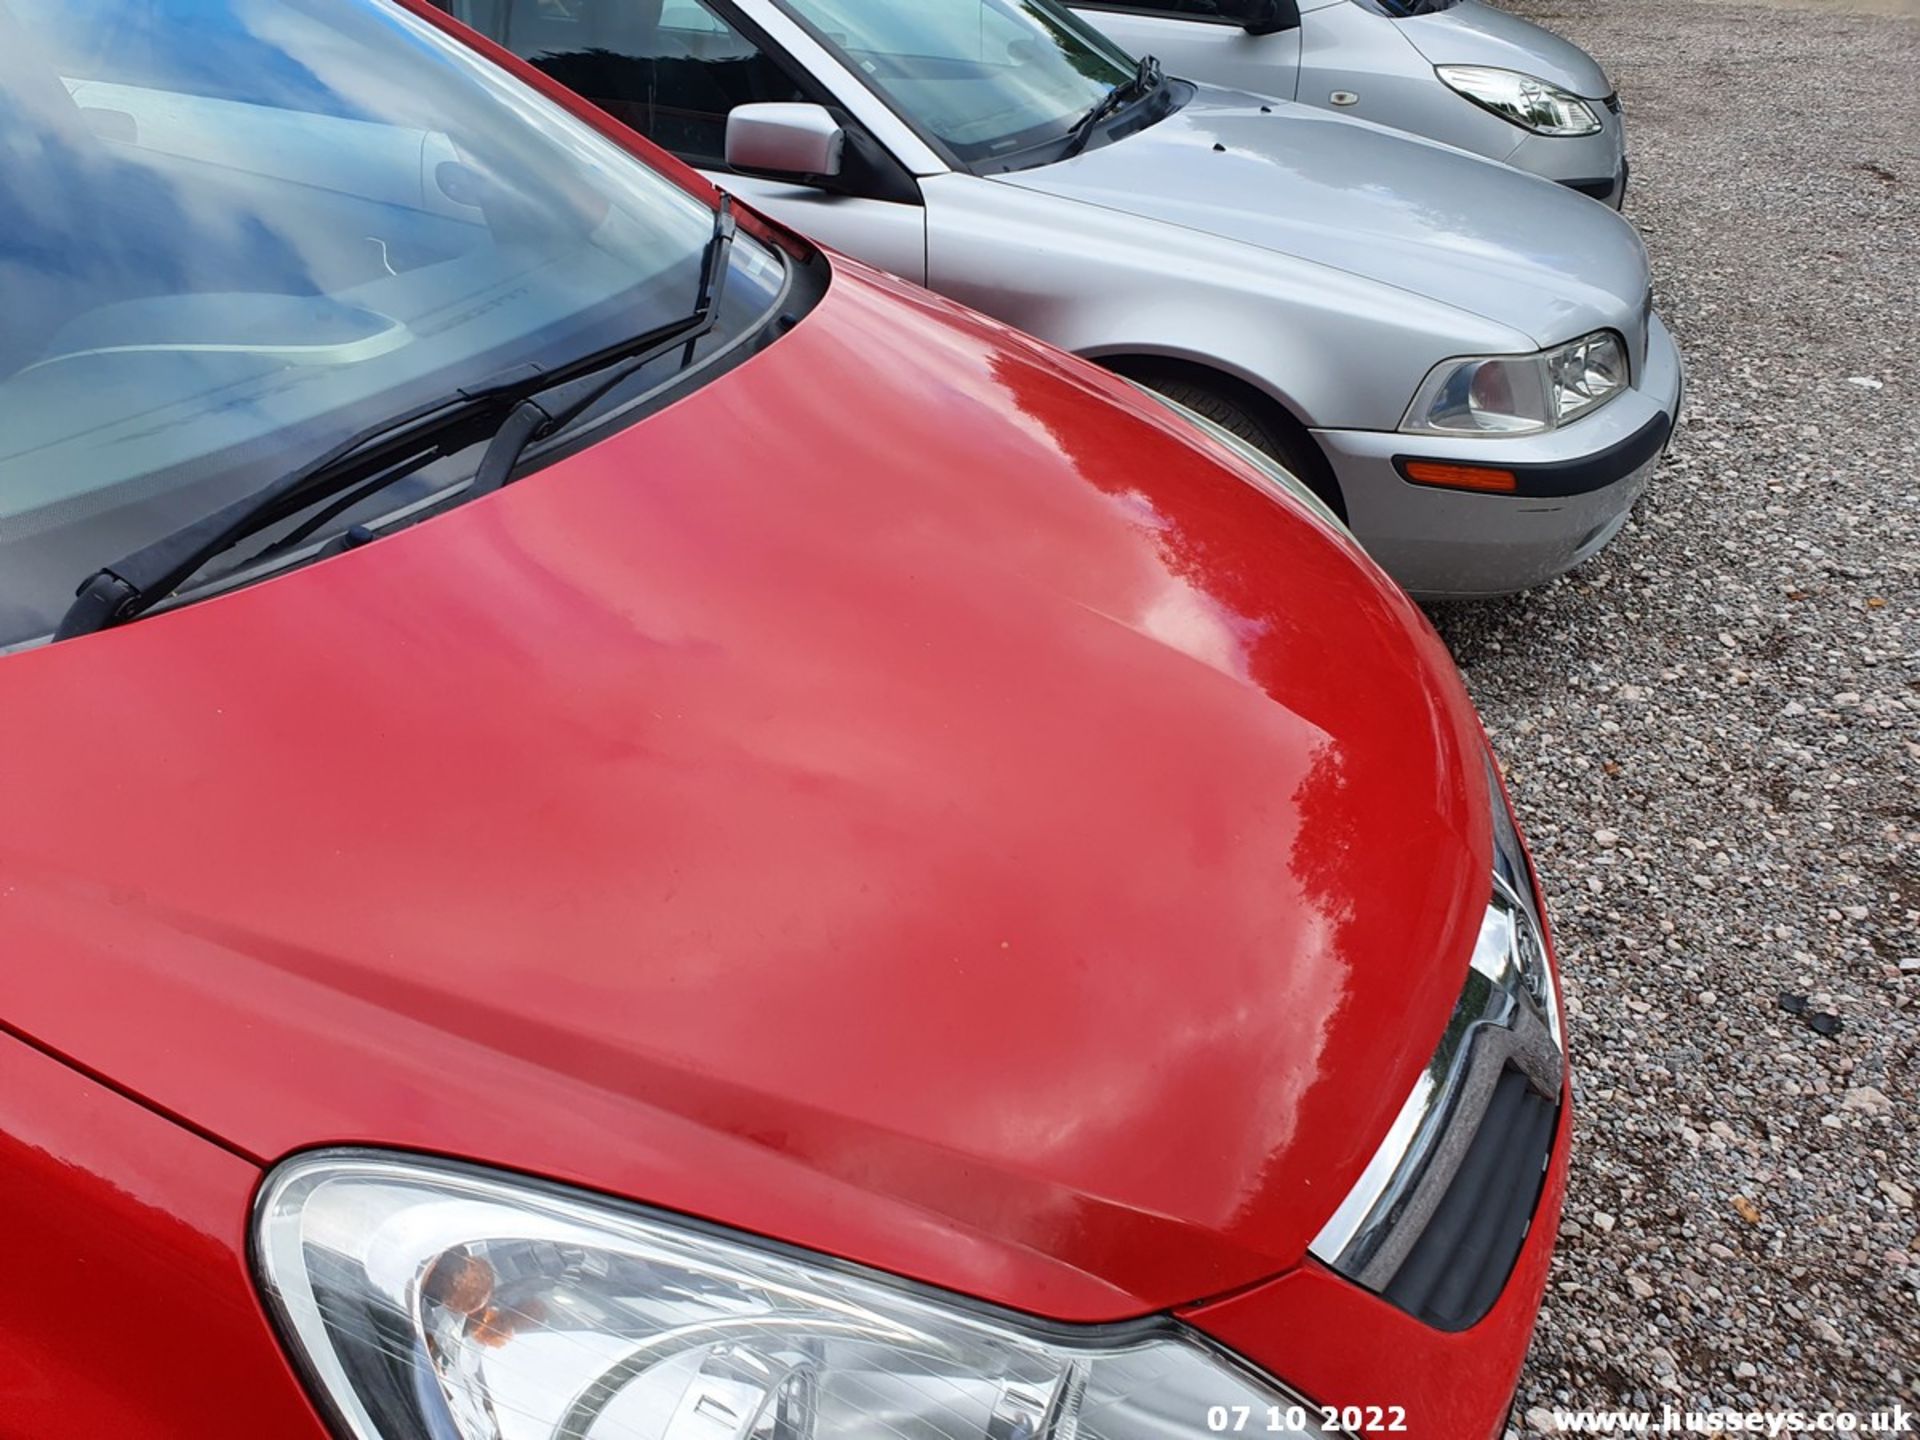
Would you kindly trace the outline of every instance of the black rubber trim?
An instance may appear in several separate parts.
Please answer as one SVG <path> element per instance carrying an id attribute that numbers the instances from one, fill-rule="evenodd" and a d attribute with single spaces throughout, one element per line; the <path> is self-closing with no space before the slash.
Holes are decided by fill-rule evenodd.
<path id="1" fill-rule="evenodd" d="M 1477 465 L 1508 471 L 1516 477 L 1517 490 L 1495 494 L 1493 498 L 1530 497 L 1552 498 L 1573 496 L 1601 490 L 1629 476 L 1662 453 L 1673 431 L 1673 417 L 1662 412 L 1628 438 L 1596 454 L 1565 462 L 1500 464 L 1496 462 L 1432 456 L 1395 455 L 1393 465 L 1404 480 L 1425 489 L 1442 488 L 1411 479 L 1407 468 L 1410 464 Z"/>
<path id="2" fill-rule="evenodd" d="M 1505 1288 L 1528 1235 L 1549 1167 L 1560 1116 L 1558 1101 L 1539 1094 L 1522 1072 L 1511 1068 L 1501 1075 L 1478 1131 L 1458 1171 L 1425 1230 L 1383 1294 L 1392 1304 L 1432 1327 L 1452 1333 L 1468 1329 L 1484 1318 Z"/>
<path id="3" fill-rule="evenodd" d="M 1611 203 L 1616 187 L 1621 183 L 1617 178 L 1586 180 L 1567 180 L 1560 182 L 1566 187 L 1600 201 Z"/>

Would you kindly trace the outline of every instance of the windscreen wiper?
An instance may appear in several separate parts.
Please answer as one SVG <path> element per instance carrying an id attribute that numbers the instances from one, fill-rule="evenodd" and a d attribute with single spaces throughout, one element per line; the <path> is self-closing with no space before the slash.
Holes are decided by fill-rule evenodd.
<path id="1" fill-rule="evenodd" d="M 506 483 L 528 443 L 565 426 L 629 377 L 677 349 L 685 349 L 683 364 L 691 362 L 696 344 L 717 325 L 736 227 L 729 198 L 723 196 L 715 213 L 713 233 L 704 251 L 695 306 L 688 314 L 552 371 L 530 364 L 435 400 L 353 435 L 313 461 L 96 571 L 82 583 L 54 633 L 57 642 L 133 620 L 171 595 L 210 561 L 250 537 L 328 498 L 346 497 L 261 553 L 263 557 L 289 549 L 343 509 L 492 434 L 465 495 L 486 494 Z"/>
<path id="2" fill-rule="evenodd" d="M 1130 100 L 1146 95 L 1158 86 L 1162 78 L 1162 68 L 1158 59 L 1151 55 L 1142 55 L 1138 60 L 1134 76 L 1114 88 L 1077 121 L 1067 137 L 1067 145 L 1062 158 L 1070 158 L 1079 154 L 1090 141 L 1097 127 Z"/>

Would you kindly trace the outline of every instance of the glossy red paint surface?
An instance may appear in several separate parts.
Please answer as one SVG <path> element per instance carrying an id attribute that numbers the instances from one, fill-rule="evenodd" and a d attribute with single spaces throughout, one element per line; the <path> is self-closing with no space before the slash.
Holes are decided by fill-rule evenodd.
<path id="1" fill-rule="evenodd" d="M 1490 873 L 1479 729 L 1449 661 L 1415 609 L 1334 534 L 1273 503 L 1125 387 L 935 299 L 848 267 L 800 328 L 743 367 L 647 421 L 500 493 L 369 547 L 221 598 L 1 662 L 0 1017 L 260 1161 L 333 1141 L 415 1146 L 591 1185 L 1065 1320 L 1115 1319 L 1226 1292 L 1295 1265 L 1425 1063 L 1458 991 Z"/>
<path id="2" fill-rule="evenodd" d="M 0 1356 L 0 1438 L 19 1440 L 325 1440 L 326 1435 L 258 1305 L 244 1258 L 245 1227 L 257 1173 L 251 1165 L 5 1034 L 0 1034 Z"/>

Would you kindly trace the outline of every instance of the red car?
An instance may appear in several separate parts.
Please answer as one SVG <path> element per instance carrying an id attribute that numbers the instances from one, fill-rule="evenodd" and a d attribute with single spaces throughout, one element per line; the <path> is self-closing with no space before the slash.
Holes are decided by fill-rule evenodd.
<path id="1" fill-rule="evenodd" d="M 1537 888 L 1476 718 L 1441 645 L 1410 602 L 1258 455 L 1083 364 L 722 205 L 700 180 L 496 52 L 476 57 L 428 10 L 367 0 L 10 0 L 0 23 L 0 897 L 0 1434 L 11 1440 L 851 1440 L 1175 1440 L 1212 1434 L 1492 1436 L 1503 1422 L 1540 1299 L 1563 1191 L 1570 1115 L 1558 1003 Z"/>

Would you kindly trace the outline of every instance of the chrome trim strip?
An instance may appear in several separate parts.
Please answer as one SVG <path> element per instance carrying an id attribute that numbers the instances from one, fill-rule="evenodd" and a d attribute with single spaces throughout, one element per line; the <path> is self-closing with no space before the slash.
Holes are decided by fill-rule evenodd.
<path id="1" fill-rule="evenodd" d="M 1522 1070 L 1540 1093 L 1558 1100 L 1565 1073 L 1554 980 L 1533 910 L 1503 879 L 1497 878 L 1460 998 L 1427 1070 L 1416 1083 L 1361 1176 L 1308 1248 L 1315 1257 L 1370 1289 L 1384 1289 L 1420 1237 L 1478 1131 L 1500 1073 L 1510 1067 Z"/>

